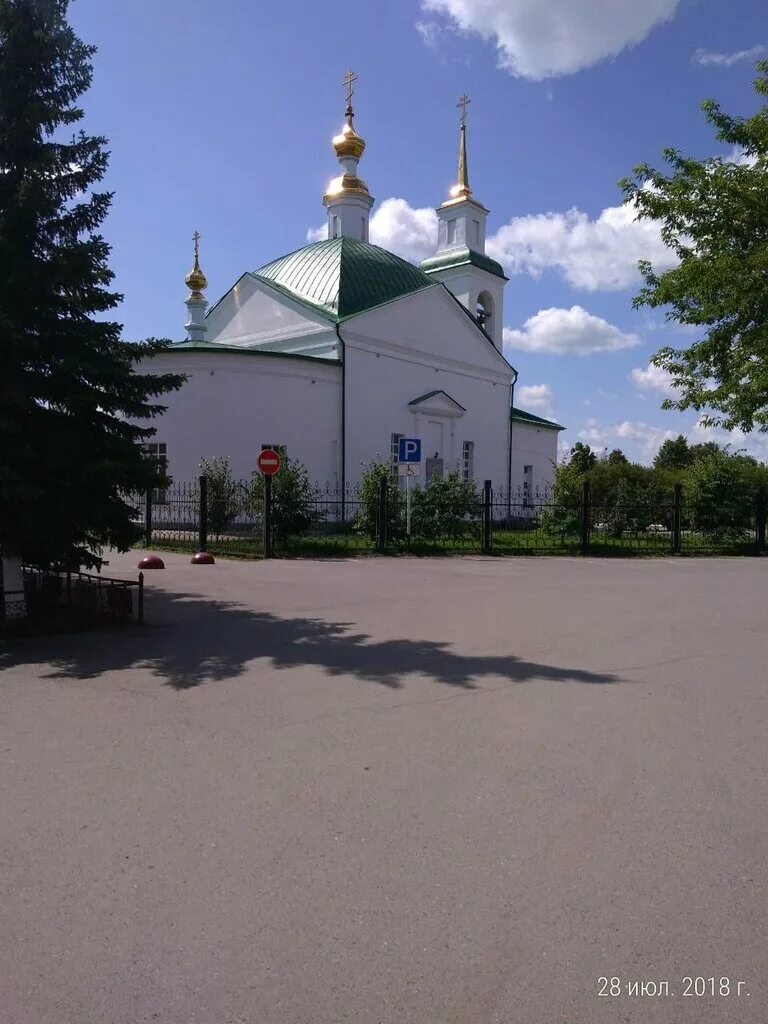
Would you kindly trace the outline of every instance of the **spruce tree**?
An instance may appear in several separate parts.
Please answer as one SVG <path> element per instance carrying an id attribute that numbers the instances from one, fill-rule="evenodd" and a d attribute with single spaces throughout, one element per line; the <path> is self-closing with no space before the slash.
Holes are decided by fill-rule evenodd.
<path id="1" fill-rule="evenodd" d="M 110 246 L 97 231 L 109 209 L 112 193 L 92 190 L 104 175 L 107 164 L 106 139 L 71 130 L 83 115 L 77 101 L 91 84 L 93 48 L 79 40 L 66 20 L 68 0 L 0 0 L 0 540 L 3 555 L 43 563 L 56 559 L 91 567 L 101 565 L 100 553 L 106 545 L 125 551 L 139 536 L 127 495 L 144 491 L 159 481 L 155 464 L 140 445 L 155 432 L 133 422 L 150 419 L 165 409 L 152 399 L 180 386 L 183 377 L 137 373 L 136 363 L 167 347 L 155 338 L 135 345 L 120 341 L 121 326 L 106 316 L 123 298 L 109 287 L 114 275 L 108 265 Z"/>

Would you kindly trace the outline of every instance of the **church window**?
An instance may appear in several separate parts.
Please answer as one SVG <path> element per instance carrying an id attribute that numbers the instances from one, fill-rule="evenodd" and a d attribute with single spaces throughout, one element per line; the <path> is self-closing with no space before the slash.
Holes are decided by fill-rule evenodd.
<path id="1" fill-rule="evenodd" d="M 472 220 L 472 244 L 475 246 L 479 246 L 480 236 L 480 224 L 478 220 Z"/>
<path id="2" fill-rule="evenodd" d="M 143 446 L 145 451 L 152 459 L 161 473 L 167 474 L 168 465 L 167 456 L 167 445 L 164 443 L 147 443 Z M 155 504 L 163 504 L 167 503 L 167 492 L 165 488 L 157 488 L 152 490 L 152 502 Z"/>
<path id="3" fill-rule="evenodd" d="M 398 433 L 391 433 L 390 456 L 390 471 L 392 476 L 397 476 L 398 472 L 399 456 L 399 442 L 405 435 Z"/>
<path id="4" fill-rule="evenodd" d="M 365 217 L 361 217 L 361 240 L 365 241 L 366 233 L 366 222 Z"/>
<path id="5" fill-rule="evenodd" d="M 486 332 L 489 336 L 493 337 L 493 320 L 494 306 L 492 296 L 487 292 L 481 292 L 477 299 L 476 318 L 478 323 Z"/>
<path id="6" fill-rule="evenodd" d="M 334 238 L 338 237 L 339 233 L 339 217 L 336 215 L 332 215 L 331 220 L 331 237 Z"/>
<path id="7" fill-rule="evenodd" d="M 447 243 L 449 246 L 455 244 L 456 240 L 456 231 L 457 223 L 455 219 L 447 221 Z"/>
<path id="8" fill-rule="evenodd" d="M 474 441 L 464 441 L 462 448 L 462 480 L 467 481 L 474 479 Z"/>

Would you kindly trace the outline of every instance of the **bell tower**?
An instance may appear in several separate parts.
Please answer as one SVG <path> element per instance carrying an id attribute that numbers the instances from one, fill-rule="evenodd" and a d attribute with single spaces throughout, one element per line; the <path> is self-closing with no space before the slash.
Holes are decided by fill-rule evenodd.
<path id="1" fill-rule="evenodd" d="M 472 101 L 464 94 L 456 105 L 461 109 L 457 182 L 450 190 L 448 199 L 437 208 L 438 226 L 438 248 L 436 254 L 422 261 L 421 270 L 442 281 L 477 321 L 497 348 L 502 349 L 503 291 L 507 279 L 500 264 L 488 257 L 485 252 L 487 208 L 473 197 L 469 181 L 467 150 L 467 105 Z"/>
<path id="2" fill-rule="evenodd" d="M 333 145 L 343 173 L 331 181 L 323 198 L 323 203 L 328 212 L 328 238 L 349 237 L 367 242 L 369 238 L 369 214 L 375 200 L 369 194 L 367 185 L 357 174 L 359 161 L 365 149 L 365 141 L 355 130 L 353 122 L 354 114 L 352 104 L 353 84 L 357 77 L 353 71 L 349 69 L 343 83 L 346 87 L 346 98 L 345 123 L 340 134 L 333 138 Z"/>

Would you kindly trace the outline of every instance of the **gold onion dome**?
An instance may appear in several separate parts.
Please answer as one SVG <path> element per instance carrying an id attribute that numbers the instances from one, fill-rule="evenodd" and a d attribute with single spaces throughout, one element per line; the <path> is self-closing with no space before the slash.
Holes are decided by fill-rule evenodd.
<path id="1" fill-rule="evenodd" d="M 193 269 L 185 276 L 185 282 L 193 293 L 198 293 L 207 288 L 208 282 L 199 265 L 199 259 L 197 251 L 195 254 Z"/>
<path id="2" fill-rule="evenodd" d="M 351 157 L 359 160 L 362 156 L 366 145 L 364 139 L 355 131 L 353 123 L 353 112 L 352 107 L 348 106 L 346 112 L 346 121 L 341 133 L 335 136 L 332 141 L 334 149 L 338 158 Z"/>

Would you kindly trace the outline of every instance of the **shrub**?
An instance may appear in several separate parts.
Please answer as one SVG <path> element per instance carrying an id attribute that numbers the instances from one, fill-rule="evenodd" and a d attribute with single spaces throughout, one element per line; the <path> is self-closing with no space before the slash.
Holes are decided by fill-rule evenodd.
<path id="1" fill-rule="evenodd" d="M 375 541 L 380 480 L 386 479 L 388 483 L 388 515 L 387 532 L 390 539 L 399 541 L 405 533 L 404 514 L 404 500 L 399 489 L 397 479 L 392 477 L 391 468 L 388 464 L 375 461 L 365 464 L 365 469 L 358 488 L 358 509 L 354 522 L 354 530 Z"/>
<path id="2" fill-rule="evenodd" d="M 433 475 L 425 487 L 417 487 L 412 492 L 412 536 L 428 540 L 441 538 L 454 539 L 464 531 L 468 520 L 478 520 L 481 510 L 481 500 L 474 481 L 463 481 L 455 471 L 443 476 Z"/>
<path id="3" fill-rule="evenodd" d="M 282 459 L 281 469 L 273 476 L 272 493 L 273 525 L 274 535 L 282 541 L 293 535 L 304 533 L 324 519 L 324 513 L 317 509 L 306 467 L 300 462 L 286 457 Z M 241 485 L 242 503 L 245 510 L 258 521 L 263 515 L 265 493 L 264 474 L 254 470 L 249 481 Z"/>
<path id="4" fill-rule="evenodd" d="M 202 459 L 200 465 L 201 474 L 205 476 L 207 481 L 207 510 L 208 528 L 218 539 L 241 510 L 241 485 L 232 478 L 229 459 L 225 457 L 217 457 L 212 459 Z"/>
<path id="5" fill-rule="evenodd" d="M 683 499 L 684 526 L 715 542 L 733 543 L 747 539 L 754 523 L 756 497 L 759 473 L 753 460 L 721 451 L 700 459 L 693 463 L 687 471 Z"/>

